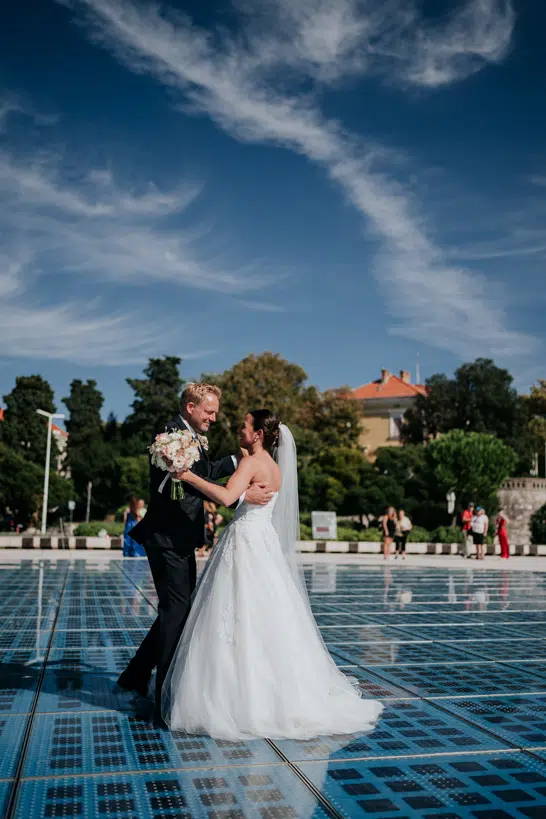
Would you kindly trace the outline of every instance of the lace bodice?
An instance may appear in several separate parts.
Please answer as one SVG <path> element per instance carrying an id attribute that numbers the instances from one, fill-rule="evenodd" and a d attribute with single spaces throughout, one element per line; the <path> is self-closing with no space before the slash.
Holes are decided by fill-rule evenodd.
<path id="1" fill-rule="evenodd" d="M 234 522 L 258 522 L 262 523 L 271 521 L 272 515 L 278 496 L 278 491 L 267 504 L 262 506 L 255 505 L 244 502 L 238 507 L 234 518 Z"/>

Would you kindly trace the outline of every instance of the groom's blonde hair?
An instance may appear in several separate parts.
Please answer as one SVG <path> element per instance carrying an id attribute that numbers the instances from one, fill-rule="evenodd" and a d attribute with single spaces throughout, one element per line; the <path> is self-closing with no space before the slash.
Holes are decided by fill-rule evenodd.
<path id="1" fill-rule="evenodd" d="M 213 394 L 219 401 L 221 397 L 221 389 L 215 385 L 204 383 L 194 383 L 190 382 L 186 386 L 182 394 L 180 401 L 180 409 L 181 411 L 185 410 L 188 404 L 191 403 L 198 405 L 203 402 L 208 395 Z"/>

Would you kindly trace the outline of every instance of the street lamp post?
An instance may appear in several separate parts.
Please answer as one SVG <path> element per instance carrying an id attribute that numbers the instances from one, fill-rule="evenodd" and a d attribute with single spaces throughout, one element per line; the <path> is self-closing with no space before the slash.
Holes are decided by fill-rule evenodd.
<path id="1" fill-rule="evenodd" d="M 64 419 L 64 414 L 50 413 L 37 408 L 36 412 L 40 415 L 46 417 L 48 421 L 46 456 L 45 466 L 44 485 L 41 531 L 42 535 L 46 533 L 47 512 L 48 504 L 49 478 L 51 447 L 51 442 L 53 419 Z"/>

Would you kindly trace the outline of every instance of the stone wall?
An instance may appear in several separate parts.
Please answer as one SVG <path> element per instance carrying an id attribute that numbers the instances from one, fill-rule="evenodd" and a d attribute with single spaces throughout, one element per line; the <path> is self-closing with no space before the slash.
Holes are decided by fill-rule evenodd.
<path id="1" fill-rule="evenodd" d="M 533 514 L 546 503 L 546 479 L 534 478 L 515 478 L 506 480 L 499 493 L 500 506 L 506 513 L 510 520 L 509 531 L 509 539 L 511 544 L 529 544 L 531 539 L 530 530 L 530 521 Z"/>

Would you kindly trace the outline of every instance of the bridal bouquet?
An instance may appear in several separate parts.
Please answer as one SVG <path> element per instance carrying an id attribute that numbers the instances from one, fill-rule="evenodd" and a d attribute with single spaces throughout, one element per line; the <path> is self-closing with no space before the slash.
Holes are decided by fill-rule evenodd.
<path id="1" fill-rule="evenodd" d="M 175 473 L 191 469 L 200 458 L 199 444 L 205 448 L 205 439 L 201 441 L 202 436 L 199 436 L 199 442 L 195 439 L 189 430 L 166 432 L 157 435 L 154 442 L 148 449 L 151 455 L 151 461 L 153 465 L 166 472 Z M 171 499 L 180 500 L 184 498 L 183 482 L 171 480 Z"/>

